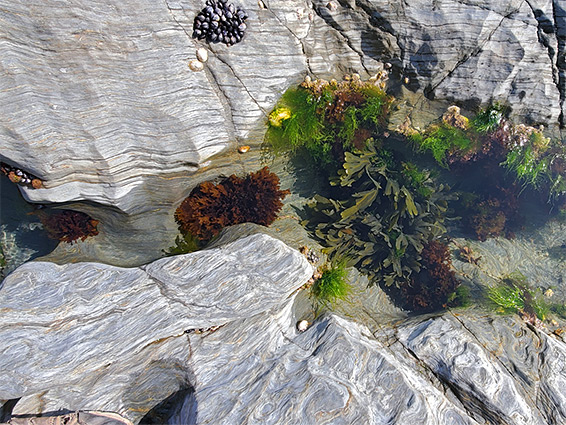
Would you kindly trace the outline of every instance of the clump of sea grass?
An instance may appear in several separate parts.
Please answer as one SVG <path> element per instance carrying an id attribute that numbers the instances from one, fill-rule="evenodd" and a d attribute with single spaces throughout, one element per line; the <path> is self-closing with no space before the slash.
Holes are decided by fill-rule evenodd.
<path id="1" fill-rule="evenodd" d="M 321 276 L 314 283 L 311 289 L 311 293 L 319 303 L 327 307 L 334 305 L 337 301 L 346 299 L 352 289 L 347 279 L 348 273 L 346 267 L 346 263 L 342 261 L 343 262 L 337 262 L 323 271 Z"/>
<path id="2" fill-rule="evenodd" d="M 540 320 L 545 320 L 550 310 L 550 306 L 546 303 L 540 290 L 534 290 L 530 288 L 526 277 L 517 271 L 501 278 L 496 286 L 488 288 L 487 293 L 488 300 L 498 313 L 505 314 L 519 313 L 525 316 L 535 316 Z"/>
<path id="3" fill-rule="evenodd" d="M 291 152 L 303 149 L 317 162 L 324 165 L 340 163 L 343 159 L 343 152 L 356 148 L 361 149 L 373 132 L 383 127 L 392 99 L 376 81 L 363 82 L 356 76 L 342 82 L 319 80 L 313 81 L 307 80 L 298 87 L 287 90 L 276 107 L 269 116 L 268 127 L 265 138 L 267 146 L 276 154 Z"/>

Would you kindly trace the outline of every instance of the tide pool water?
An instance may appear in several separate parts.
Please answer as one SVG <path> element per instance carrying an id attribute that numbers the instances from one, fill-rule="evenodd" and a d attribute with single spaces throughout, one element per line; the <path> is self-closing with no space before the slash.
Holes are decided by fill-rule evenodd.
<path id="1" fill-rule="evenodd" d="M 34 214 L 35 207 L 23 199 L 16 185 L 10 182 L 8 178 L 2 175 L 0 181 L 0 281 L 17 267 L 25 262 L 47 254 L 55 248 L 58 242 L 48 238 L 38 217 Z"/>

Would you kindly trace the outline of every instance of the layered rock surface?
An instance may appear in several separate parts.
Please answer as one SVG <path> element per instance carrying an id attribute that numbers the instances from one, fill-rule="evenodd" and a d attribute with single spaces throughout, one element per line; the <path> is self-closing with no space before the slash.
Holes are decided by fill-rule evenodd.
<path id="1" fill-rule="evenodd" d="M 564 342 L 527 326 L 516 318 L 492 318 L 479 312 L 442 316 L 401 325 L 398 329 L 385 328 L 373 334 L 364 326 L 331 314 L 319 319 L 302 335 L 289 326 L 288 311 L 284 309 L 277 314 L 264 314 L 238 324 L 231 324 L 193 343 L 193 355 L 190 360 L 197 384 L 192 394 L 174 408 L 167 422 L 174 424 L 222 423 L 309 424 L 335 423 L 398 424 L 465 424 L 488 423 L 531 424 L 566 423 L 563 385 L 566 373 L 562 365 L 566 351 Z M 227 344 L 231 351 L 223 351 Z"/>
<path id="2" fill-rule="evenodd" d="M 383 61 L 392 64 L 390 89 L 404 100 L 399 119 L 409 113 L 415 124 L 440 116 L 442 109 L 455 99 L 467 108 L 497 100 L 512 104 L 514 117 L 556 126 L 562 120 L 566 15 L 561 1 L 543 0 L 400 2 L 386 0 L 286 2 L 246 0 L 238 3 L 250 14 L 245 40 L 233 47 L 204 44 L 191 39 L 192 19 L 205 4 L 186 0 L 155 2 L 74 1 L 63 5 L 54 1 L 0 1 L 0 160 L 28 171 L 46 181 L 44 189 L 22 189 L 27 199 L 40 203 L 72 202 L 66 206 L 86 212 L 101 222 L 99 236 L 78 244 L 60 247 L 50 258 L 61 263 L 89 260 L 125 265 L 140 265 L 160 256 L 176 236 L 173 210 L 198 182 L 259 167 L 259 150 L 266 116 L 284 90 L 307 74 L 326 79 L 357 71 L 365 78 L 381 70 Z M 0 290 L 0 400 L 18 399 L 14 413 L 33 414 L 64 409 L 114 410 L 136 422 L 201 423 L 397 423 L 402 424 L 491 423 L 566 424 L 565 342 L 511 318 L 497 318 L 473 312 L 383 326 L 380 310 L 361 303 L 367 327 L 333 315 L 324 316 L 302 335 L 296 332 L 292 293 L 312 274 L 312 267 L 296 252 L 269 237 L 255 235 L 200 253 L 159 260 L 145 266 L 128 269 L 94 263 L 56 264 L 44 262 L 28 263 L 9 275 Z M 283 185 L 306 197 L 314 182 L 306 178 L 285 176 Z M 200 46 L 210 50 L 204 71 L 194 73 L 186 66 Z M 239 156 L 235 147 L 244 143 L 253 146 L 249 154 Z M 374 293 L 366 297 L 366 303 L 382 303 L 384 296 Z M 535 275 L 546 281 L 549 272 Z M 388 320 L 398 317 L 388 310 Z"/>
<path id="3" fill-rule="evenodd" d="M 0 400 L 21 398 L 13 412 L 29 414 L 54 411 L 60 408 L 115 411 L 138 421 L 148 410 L 171 394 L 194 384 L 188 359 L 192 355 L 185 331 L 219 326 L 261 313 L 280 304 L 312 275 L 313 269 L 299 252 L 266 235 L 253 235 L 216 249 L 159 260 L 143 268 L 126 269 L 91 263 L 70 264 L 62 266 L 44 262 L 26 263 L 4 280 L 0 293 L 0 335 L 3 342 L 0 351 Z"/>
<path id="4" fill-rule="evenodd" d="M 191 38 L 193 18 L 205 4 L 186 0 L 153 2 L 76 1 L 63 7 L 52 1 L 4 1 L 1 18 L 0 65 L 3 77 L 0 81 L 0 159 L 44 179 L 45 189 L 22 189 L 26 198 L 39 203 L 83 202 L 72 207 L 89 213 L 102 223 L 98 240 L 75 249 L 75 258 L 104 261 L 120 265 L 137 265 L 155 258 L 174 239 L 175 227 L 171 213 L 193 186 L 204 180 L 256 168 L 266 115 L 284 90 L 307 74 L 331 79 L 353 71 L 368 77 L 381 69 L 383 61 L 392 63 L 392 89 L 406 100 L 401 115 L 410 113 L 415 124 L 432 117 L 441 109 L 429 106 L 421 113 L 422 104 L 435 98 L 442 107 L 455 100 L 469 107 L 498 100 L 512 105 L 515 117 L 556 126 L 562 112 L 565 27 L 564 8 L 559 1 L 541 0 L 478 1 L 412 2 L 408 4 L 383 0 L 306 2 L 302 0 L 279 2 L 248 0 L 237 3 L 250 14 L 245 39 L 233 47 L 203 44 Z M 204 71 L 192 72 L 187 65 L 198 47 L 206 47 L 210 52 Z M 236 152 L 236 145 L 246 142 L 257 161 L 243 162 Z M 123 252 L 131 252 L 137 246 L 137 258 L 128 260 Z M 58 261 L 67 261 L 68 251 L 61 250 Z"/>
<path id="5" fill-rule="evenodd" d="M 294 292 L 314 271 L 300 254 L 267 235 L 252 235 L 210 250 L 160 260 L 141 268 L 126 269 L 87 263 L 59 266 L 48 263 L 28 263 L 9 275 L 0 291 L 2 310 L 0 400 L 22 398 L 15 404 L 14 414 L 35 414 L 67 409 L 116 411 L 134 422 L 182 424 L 216 423 L 221 424 L 317 424 L 330 423 L 467 424 L 488 423 L 531 424 L 566 423 L 564 392 L 566 345 L 561 339 L 524 324 L 517 316 L 496 318 L 475 310 L 427 318 L 416 318 L 376 327 L 373 332 L 363 325 L 329 313 L 319 318 L 302 334 L 295 329 Z"/>

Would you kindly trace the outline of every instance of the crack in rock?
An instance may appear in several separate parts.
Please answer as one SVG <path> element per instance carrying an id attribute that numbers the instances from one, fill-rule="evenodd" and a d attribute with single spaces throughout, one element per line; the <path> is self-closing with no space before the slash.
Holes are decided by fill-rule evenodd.
<path id="1" fill-rule="evenodd" d="M 552 34 L 557 38 L 556 47 L 559 52 L 565 50 L 563 45 L 561 51 L 560 47 L 558 30 L 556 27 L 556 6 L 554 2 L 552 3 L 554 23 L 545 15 L 543 11 L 534 7 L 529 0 L 525 0 L 525 2 L 529 7 L 533 16 L 537 23 L 537 37 L 540 43 L 546 48 L 552 68 L 552 79 L 559 93 L 560 101 L 560 107 L 559 124 L 562 128 L 564 124 L 563 107 L 565 98 L 564 81 L 564 74 L 561 79 L 559 70 L 560 68 L 559 58 L 560 56 L 550 42 L 546 34 Z"/>
<path id="2" fill-rule="evenodd" d="M 311 19 L 308 20 L 309 22 L 305 37 L 301 38 L 290 28 L 286 25 L 276 13 L 271 9 L 270 4 L 267 0 L 265 0 L 267 9 L 277 20 L 283 27 L 287 29 L 292 36 L 300 43 L 301 47 L 302 53 L 305 58 L 307 69 L 309 74 L 315 75 L 310 65 L 310 58 L 309 58 L 305 47 L 304 40 L 310 32 L 312 28 L 313 23 Z"/>
<path id="3" fill-rule="evenodd" d="M 355 53 L 359 56 L 360 60 L 360 64 L 364 70 L 369 76 L 371 73 L 365 65 L 364 60 L 364 54 L 356 49 L 353 45 L 349 37 L 344 29 L 329 15 L 325 16 L 322 12 L 323 7 L 318 7 L 313 3 L 313 9 L 317 16 L 318 16 L 332 28 L 340 34 L 344 40 L 347 46 Z M 340 0 L 340 4 L 344 7 L 351 9 L 351 5 L 344 1 Z"/>
<path id="4" fill-rule="evenodd" d="M 487 37 L 480 45 L 475 48 L 456 63 L 454 67 L 450 70 L 441 78 L 439 82 L 430 87 L 424 89 L 424 93 L 425 97 L 429 98 L 436 89 L 458 69 L 462 65 L 482 52 L 485 45 L 491 41 L 491 39 L 495 33 L 501 26 L 506 19 L 508 19 L 520 9 L 520 5 L 519 7 L 513 10 L 506 15 L 502 15 L 501 19 L 495 28 L 491 31 Z"/>
<path id="5" fill-rule="evenodd" d="M 209 67 L 205 66 L 204 71 L 210 85 L 217 97 L 221 105 L 222 105 L 225 122 L 228 123 L 226 130 L 229 134 L 232 140 L 237 140 L 236 133 L 236 128 L 232 116 L 232 108 L 229 99 L 215 75 Z M 191 35 L 179 21 L 176 17 L 173 9 L 169 5 L 167 0 L 163 0 L 172 18 L 175 22 L 187 36 L 191 43 L 196 44 Z M 179 9 L 184 13 L 184 9 Z"/>

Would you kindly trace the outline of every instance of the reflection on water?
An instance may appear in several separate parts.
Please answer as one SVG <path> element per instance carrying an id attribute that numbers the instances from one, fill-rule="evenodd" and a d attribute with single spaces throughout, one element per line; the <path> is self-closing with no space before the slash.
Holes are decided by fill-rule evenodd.
<path id="1" fill-rule="evenodd" d="M 36 214 L 31 214 L 34 210 L 34 206 L 23 199 L 17 187 L 4 176 L 0 176 L 0 248 L 4 261 L 0 262 L 0 280 L 17 267 L 27 261 L 45 255 L 53 250 L 58 242 L 48 238 Z"/>

